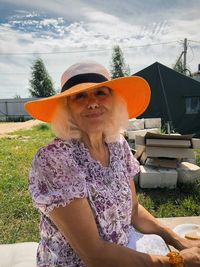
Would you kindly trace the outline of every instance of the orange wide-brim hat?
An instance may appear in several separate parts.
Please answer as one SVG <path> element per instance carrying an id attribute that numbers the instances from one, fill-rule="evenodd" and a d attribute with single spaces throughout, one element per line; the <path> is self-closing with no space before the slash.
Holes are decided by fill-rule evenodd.
<path id="1" fill-rule="evenodd" d="M 96 88 L 105 86 L 111 89 L 122 97 L 125 101 L 127 105 L 127 110 L 129 115 L 129 119 L 138 117 L 140 115 L 145 111 L 150 101 L 150 88 L 146 80 L 138 76 L 123 77 L 114 79 L 110 79 L 108 71 L 101 65 L 94 62 L 89 62 L 85 63 L 80 63 L 73 65 L 64 72 L 61 78 L 61 92 L 53 96 L 32 101 L 25 103 L 25 109 L 32 117 L 45 122 L 51 122 L 53 118 L 57 108 L 60 102 L 61 98 L 67 97 L 87 90 L 91 90 Z"/>

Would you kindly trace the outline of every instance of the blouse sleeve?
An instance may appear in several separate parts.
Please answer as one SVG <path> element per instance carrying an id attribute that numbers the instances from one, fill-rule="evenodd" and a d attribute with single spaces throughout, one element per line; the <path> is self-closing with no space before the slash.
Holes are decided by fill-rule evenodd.
<path id="1" fill-rule="evenodd" d="M 125 152 L 124 156 L 126 164 L 127 170 L 129 177 L 133 177 L 140 171 L 140 167 L 139 167 L 140 165 L 136 158 L 134 157 L 132 153 L 129 145 L 125 138 L 123 138 L 123 144 L 124 154 Z"/>
<path id="2" fill-rule="evenodd" d="M 43 148 L 36 154 L 33 160 L 29 175 L 29 190 L 31 194 L 34 206 L 47 216 L 55 207 L 64 206 L 70 203 L 73 199 L 78 198 L 82 198 L 87 197 L 86 183 L 85 179 L 85 175 L 70 155 L 68 156 L 62 156 L 62 153 L 51 151 L 45 148 Z"/>

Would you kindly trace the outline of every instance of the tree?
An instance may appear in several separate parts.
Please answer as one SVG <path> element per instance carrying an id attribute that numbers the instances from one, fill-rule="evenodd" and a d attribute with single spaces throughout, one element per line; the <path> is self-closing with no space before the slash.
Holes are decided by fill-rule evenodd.
<path id="1" fill-rule="evenodd" d="M 174 70 L 182 74 L 185 74 L 184 66 L 182 61 L 180 60 L 179 59 L 173 67 L 173 71 Z"/>
<path id="2" fill-rule="evenodd" d="M 116 78 L 120 77 L 129 76 L 130 74 L 130 70 L 129 65 L 126 64 L 124 58 L 123 53 L 119 45 L 117 45 L 113 47 L 112 57 L 111 66 L 111 78 Z"/>
<path id="3" fill-rule="evenodd" d="M 29 82 L 30 83 L 30 87 L 29 92 L 30 92 L 32 97 L 46 97 L 54 95 L 56 93 L 53 87 L 53 83 L 51 78 L 48 73 L 42 60 L 43 59 L 37 58 L 33 63 L 32 68 L 31 66 L 32 74 L 31 72 L 32 77 Z"/>
<path id="4" fill-rule="evenodd" d="M 180 56 L 179 58 L 173 66 L 173 70 L 174 70 L 184 75 L 188 76 L 192 76 L 191 73 L 191 72 L 188 65 L 187 64 L 185 69 L 184 66 L 184 65 L 182 60 Z"/>
<path id="5" fill-rule="evenodd" d="M 18 94 L 17 94 L 12 98 L 17 99 L 21 99 L 21 96 Z"/>

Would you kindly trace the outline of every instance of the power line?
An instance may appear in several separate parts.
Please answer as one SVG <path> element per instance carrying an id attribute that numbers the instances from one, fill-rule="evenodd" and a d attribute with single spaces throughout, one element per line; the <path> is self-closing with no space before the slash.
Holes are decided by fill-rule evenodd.
<path id="1" fill-rule="evenodd" d="M 131 48 L 137 48 L 138 47 L 139 48 L 151 46 L 163 45 L 167 45 L 173 43 L 178 43 L 178 41 L 172 41 L 168 42 L 159 43 L 149 44 L 136 46 L 122 47 L 122 49 Z"/>
<path id="2" fill-rule="evenodd" d="M 189 39 L 190 42 L 199 43 L 200 45 L 200 41 L 190 40 Z"/>
<path id="3" fill-rule="evenodd" d="M 14 75 L 12 74 L 17 75 L 26 75 L 31 76 L 31 73 L 21 73 L 23 72 L 19 73 L 15 73 L 12 72 L 8 73 L 0 73 L 0 76 L 3 75 L 1 76 L 6 75 Z M 47 72 L 51 75 L 52 74 L 60 74 L 60 72 Z"/>
<path id="4" fill-rule="evenodd" d="M 15 87 L 24 86 L 24 82 L 20 83 L 12 83 L 8 82 L 8 84 L 3 84 L 1 85 L 2 89 L 4 87 L 12 86 L 10 87 Z M 28 82 L 27 83 L 28 85 Z"/>
<path id="5" fill-rule="evenodd" d="M 191 63 L 193 61 L 194 57 L 194 52 L 192 47 L 189 43 L 188 46 L 190 49 L 192 53 L 192 59 L 188 62 Z"/>
<path id="6" fill-rule="evenodd" d="M 86 50 L 68 51 L 63 51 L 45 52 L 33 52 L 15 53 L 0 53 L 0 56 L 18 56 L 31 55 L 56 54 L 66 54 L 79 53 L 96 52 L 103 52 L 113 50 L 113 48 L 107 48 L 103 49 Z M 169 41 L 171 42 L 155 43 L 153 44 L 139 45 L 124 47 L 123 48 L 123 49 L 140 48 L 151 46 L 163 45 L 167 45 L 172 43 L 176 43 L 179 41 Z"/>
<path id="7" fill-rule="evenodd" d="M 17 53 L 0 53 L 0 56 L 11 56 L 9 55 L 16 56 L 30 55 L 34 55 L 53 54 L 65 54 L 78 53 L 93 52 L 99 52 L 108 50 L 112 50 L 110 49 L 101 49 L 97 50 L 86 50 L 70 51 L 63 51 L 47 52 L 33 52 Z"/>

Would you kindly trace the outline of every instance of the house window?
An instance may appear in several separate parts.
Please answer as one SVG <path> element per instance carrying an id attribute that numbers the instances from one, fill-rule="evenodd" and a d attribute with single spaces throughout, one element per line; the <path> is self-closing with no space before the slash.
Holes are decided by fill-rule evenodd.
<path id="1" fill-rule="evenodd" d="M 198 96 L 196 97 L 186 97 L 186 114 L 196 114 L 200 112 L 200 97 Z"/>

